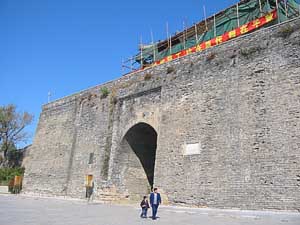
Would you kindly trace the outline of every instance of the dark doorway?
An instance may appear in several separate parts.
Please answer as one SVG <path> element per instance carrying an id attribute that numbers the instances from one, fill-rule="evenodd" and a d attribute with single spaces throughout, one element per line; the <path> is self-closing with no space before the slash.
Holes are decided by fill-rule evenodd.
<path id="1" fill-rule="evenodd" d="M 129 129 L 125 135 L 120 146 L 122 150 L 123 160 L 125 164 L 124 179 L 124 184 L 129 193 L 136 195 L 143 195 L 147 194 L 153 186 L 154 178 L 155 159 L 156 155 L 157 139 L 157 134 L 153 127 L 145 123 L 138 123 Z"/>

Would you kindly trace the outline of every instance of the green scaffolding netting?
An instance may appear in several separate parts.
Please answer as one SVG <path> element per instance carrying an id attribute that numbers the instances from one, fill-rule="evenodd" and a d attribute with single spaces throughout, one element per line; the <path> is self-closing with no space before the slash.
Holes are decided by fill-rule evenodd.
<path id="1" fill-rule="evenodd" d="M 188 38 L 181 38 L 178 44 L 174 44 L 170 47 L 168 46 L 169 42 L 166 41 L 167 46 L 161 47 L 159 43 L 145 46 L 141 46 L 140 51 L 135 57 L 135 61 L 141 64 L 146 65 L 162 59 L 169 55 L 177 53 L 183 50 L 194 46 L 198 44 L 212 39 L 245 24 L 262 16 L 273 10 L 277 9 L 276 0 L 248 0 L 250 1 L 239 2 L 237 11 L 237 6 L 234 6 L 227 9 L 213 17 L 212 17 L 207 20 L 207 27 L 206 31 Z M 278 0 L 278 19 L 267 25 L 268 26 L 300 16 L 300 0 Z M 259 2 L 261 2 L 261 8 L 259 3 Z"/>

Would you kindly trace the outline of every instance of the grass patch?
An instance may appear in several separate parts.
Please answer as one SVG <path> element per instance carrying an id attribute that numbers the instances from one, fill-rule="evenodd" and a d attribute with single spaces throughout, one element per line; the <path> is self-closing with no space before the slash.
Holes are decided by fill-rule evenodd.
<path id="1" fill-rule="evenodd" d="M 146 73 L 144 76 L 144 80 L 146 81 L 151 80 L 152 76 L 150 73 Z"/>
<path id="2" fill-rule="evenodd" d="M 240 49 L 239 53 L 244 57 L 248 58 L 248 57 L 257 52 L 260 52 L 261 50 L 261 48 L 259 47 L 251 47 L 247 48 L 244 48 Z"/>
<path id="3" fill-rule="evenodd" d="M 175 72 L 175 68 L 171 66 L 172 67 L 168 67 L 167 70 L 167 74 L 169 74 Z"/>
<path id="4" fill-rule="evenodd" d="M 100 90 L 101 94 L 101 98 L 106 98 L 109 94 L 110 93 L 107 87 L 102 87 Z"/>
<path id="5" fill-rule="evenodd" d="M 291 25 L 287 25 L 283 27 L 278 31 L 278 36 L 284 38 L 288 38 L 294 31 L 294 29 Z"/>
<path id="6" fill-rule="evenodd" d="M 216 55 L 216 53 L 211 52 L 211 54 L 210 52 L 206 58 L 206 61 L 210 62 L 211 61 L 214 59 L 215 59 Z"/>

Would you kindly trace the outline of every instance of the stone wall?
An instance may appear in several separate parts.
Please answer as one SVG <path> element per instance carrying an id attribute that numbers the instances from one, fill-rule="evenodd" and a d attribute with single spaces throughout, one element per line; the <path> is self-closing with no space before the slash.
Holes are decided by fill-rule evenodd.
<path id="1" fill-rule="evenodd" d="M 300 19 L 291 22 L 260 30 L 200 53 L 193 54 L 175 61 L 122 77 L 117 80 L 92 88 L 45 105 L 41 114 L 38 127 L 25 172 L 24 193 L 44 194 L 54 196 L 58 195 L 85 198 L 85 176 L 92 173 L 95 183 L 95 197 L 103 200 L 132 199 L 131 192 L 135 185 L 132 179 L 126 187 L 126 178 L 133 164 L 138 174 L 141 170 L 133 152 L 125 151 L 124 136 L 134 125 L 142 123 L 150 126 L 157 132 L 157 144 L 154 177 L 154 185 L 159 187 L 165 201 L 174 204 L 184 204 L 204 207 L 261 209 L 300 210 L 300 48 Z M 108 96 L 103 95 L 103 87 L 107 87 L 110 92 Z M 193 155 L 185 154 L 194 147 Z"/>

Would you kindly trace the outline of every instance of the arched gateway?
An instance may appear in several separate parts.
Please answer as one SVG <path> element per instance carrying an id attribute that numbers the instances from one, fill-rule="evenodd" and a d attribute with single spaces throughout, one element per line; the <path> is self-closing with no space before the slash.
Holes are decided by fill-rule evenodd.
<path id="1" fill-rule="evenodd" d="M 144 123 L 138 123 L 129 129 L 121 140 L 118 157 L 119 167 L 118 165 L 121 178 L 121 184 L 123 191 L 129 194 L 130 198 L 139 197 L 148 193 L 151 189 L 153 187 L 154 177 L 155 160 L 157 143 L 157 133 L 153 127 L 148 124 Z"/>

